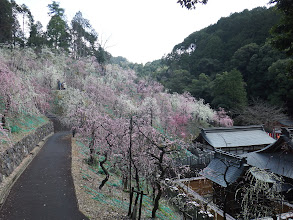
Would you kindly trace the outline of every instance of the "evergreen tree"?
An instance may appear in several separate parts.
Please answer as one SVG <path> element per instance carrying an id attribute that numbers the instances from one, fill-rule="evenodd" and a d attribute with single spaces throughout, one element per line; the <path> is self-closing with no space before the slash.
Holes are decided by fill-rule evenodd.
<path id="1" fill-rule="evenodd" d="M 290 0 L 273 0 L 269 1 L 272 3 L 276 3 L 276 7 L 278 8 L 281 14 L 281 19 L 279 23 L 275 25 L 271 32 L 273 36 L 272 40 L 272 44 L 277 48 L 281 50 L 285 50 L 286 51 L 288 55 L 293 55 L 293 46 L 292 48 L 293 40 L 293 2 Z"/>
<path id="2" fill-rule="evenodd" d="M 238 70 L 234 69 L 234 70 L 220 74 L 218 74 L 213 82 L 213 94 L 214 100 L 213 98 L 212 104 L 218 107 L 223 107 L 229 109 L 236 108 L 240 108 L 244 107 L 247 103 L 247 100 L 245 86 L 242 75 Z"/>
<path id="3" fill-rule="evenodd" d="M 9 44 L 14 47 L 18 45 L 24 46 L 24 35 L 20 28 L 20 26 L 17 17 L 20 13 L 24 13 L 25 11 L 26 10 L 21 7 L 13 0 L 10 2 L 6 0 L 0 0 L 0 6 L 1 4 L 0 11 L 0 43 L 5 43 Z"/>
<path id="4" fill-rule="evenodd" d="M 64 18 L 64 9 L 60 8 L 59 4 L 54 1 L 53 2 L 53 3 L 48 5 L 50 11 L 49 14 L 51 17 L 47 27 L 47 32 L 48 42 L 49 46 L 56 49 L 60 49 L 61 48 L 65 50 L 65 51 L 69 51 L 70 41 L 69 27 L 68 26 Z"/>
<path id="5" fill-rule="evenodd" d="M 290 73 L 287 69 L 288 65 L 293 62 L 292 59 L 288 58 L 289 59 L 279 60 L 274 63 L 269 67 L 266 81 L 268 93 L 268 98 L 271 103 L 278 106 L 284 106 L 288 108 L 288 111 L 292 116 L 293 112 L 293 80 L 292 76 L 289 75 L 293 73 Z"/>
<path id="6" fill-rule="evenodd" d="M 39 22 L 31 24 L 30 31 L 30 35 L 28 39 L 28 46 L 32 47 L 36 47 L 39 48 L 43 45 L 46 44 L 46 39 L 43 32 L 42 31 L 42 24 Z"/>
<path id="7" fill-rule="evenodd" d="M 7 0 L 0 0 L 0 6 L 1 4 L 0 11 L 0 43 L 6 43 L 11 42 L 12 38 L 12 26 L 14 22 L 14 18 L 12 14 L 12 7 L 11 3 Z"/>
<path id="8" fill-rule="evenodd" d="M 95 49 L 95 44 L 98 38 L 97 34 L 90 24 L 89 20 L 83 18 L 82 14 L 79 10 L 74 17 L 71 22 L 72 29 L 71 30 L 73 41 L 72 50 L 73 48 L 74 57 L 77 58 L 84 56 L 91 55 L 95 54 L 96 47 Z"/>
<path id="9" fill-rule="evenodd" d="M 279 10 L 281 14 L 281 18 L 280 22 L 273 27 L 271 32 L 272 36 L 271 42 L 274 47 L 280 50 L 285 51 L 287 55 L 292 57 L 293 55 L 293 1 L 291 0 L 271 0 L 270 3 L 276 3 L 276 6 Z M 293 61 L 291 61 L 288 65 L 288 67 L 291 73 L 290 75 L 292 78 L 293 74 Z"/>

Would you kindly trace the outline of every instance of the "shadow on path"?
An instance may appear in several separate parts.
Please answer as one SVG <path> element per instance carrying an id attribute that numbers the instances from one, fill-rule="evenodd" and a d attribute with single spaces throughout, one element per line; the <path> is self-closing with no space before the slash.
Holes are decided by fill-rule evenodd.
<path id="1" fill-rule="evenodd" d="M 70 132 L 58 132 L 49 138 L 38 154 L 19 178 L 13 187 L 3 206 L 0 211 L 0 219 L 7 220 L 77 220 L 88 219 L 78 210 L 76 197 L 71 172 L 71 139 Z"/>

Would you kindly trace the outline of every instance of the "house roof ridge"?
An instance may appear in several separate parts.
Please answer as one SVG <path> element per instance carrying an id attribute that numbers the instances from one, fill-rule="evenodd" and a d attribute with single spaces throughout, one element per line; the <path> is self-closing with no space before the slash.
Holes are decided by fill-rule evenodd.
<path id="1" fill-rule="evenodd" d="M 239 155 L 231 153 L 231 152 L 224 151 L 219 149 L 214 149 L 214 150 L 216 153 L 231 157 L 241 160 L 246 160 L 246 157 L 244 156 Z"/>
<path id="2" fill-rule="evenodd" d="M 225 127 L 220 127 L 206 128 L 208 129 L 202 128 L 202 132 L 205 133 L 216 133 L 225 131 L 226 132 L 245 131 L 258 130 L 262 130 L 264 131 L 263 125 L 252 125 L 248 126 L 241 126 Z"/>

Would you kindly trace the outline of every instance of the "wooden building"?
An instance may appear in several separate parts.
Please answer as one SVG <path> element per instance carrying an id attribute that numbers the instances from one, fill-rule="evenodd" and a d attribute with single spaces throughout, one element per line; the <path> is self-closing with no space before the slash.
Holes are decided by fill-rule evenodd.
<path id="1" fill-rule="evenodd" d="M 223 208 L 223 204 L 225 203 L 227 213 L 235 217 L 241 208 L 241 198 L 236 198 L 235 194 L 243 185 L 248 184 L 246 176 L 248 168 L 257 168 L 257 170 L 263 170 L 274 174 L 282 178 L 284 180 L 280 183 L 279 192 L 285 197 L 281 204 L 278 202 L 280 208 L 278 215 L 281 219 L 287 219 L 288 215 L 291 220 L 293 216 L 293 128 L 282 128 L 282 134 L 278 140 L 259 150 L 239 155 L 229 153 L 215 148 L 215 157 L 210 163 L 201 173 L 204 177 L 210 180 L 215 184 L 213 185 L 214 193 L 213 202 Z M 271 184 L 273 179 L 265 177 L 262 173 L 255 172 L 251 173 L 255 178 Z"/>
<path id="2" fill-rule="evenodd" d="M 233 127 L 223 127 L 217 128 L 201 129 L 201 133 L 199 135 L 193 142 L 198 142 L 203 144 L 206 149 L 214 150 L 216 149 L 221 150 L 235 154 L 242 154 L 259 150 L 265 147 L 270 144 L 274 143 L 276 140 L 268 135 L 264 130 L 263 126 L 237 126 Z"/>

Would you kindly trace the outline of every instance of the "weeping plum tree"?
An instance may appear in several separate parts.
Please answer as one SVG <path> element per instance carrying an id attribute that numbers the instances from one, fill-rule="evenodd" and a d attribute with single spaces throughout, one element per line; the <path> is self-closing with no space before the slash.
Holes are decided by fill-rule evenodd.
<path id="1" fill-rule="evenodd" d="M 283 196 L 280 189 L 282 189 L 283 179 L 277 175 L 266 170 L 263 170 L 255 167 L 251 167 L 246 173 L 247 179 L 247 183 L 241 188 L 237 191 L 235 197 L 240 194 L 242 199 L 241 204 L 242 211 L 241 214 L 241 219 L 256 219 L 263 218 L 272 215 L 273 219 L 277 219 L 277 214 L 282 213 L 282 209 L 281 204 L 283 200 Z"/>

